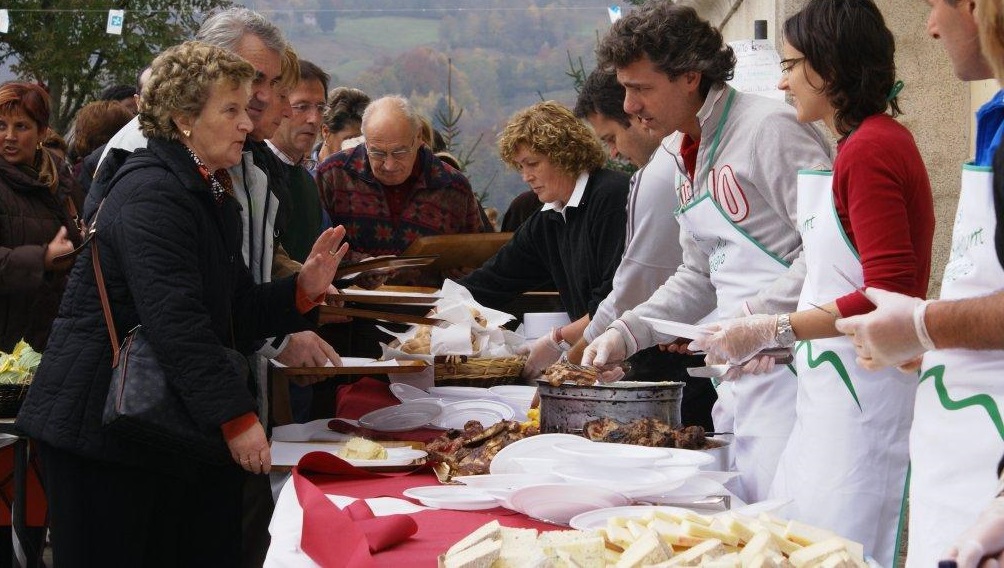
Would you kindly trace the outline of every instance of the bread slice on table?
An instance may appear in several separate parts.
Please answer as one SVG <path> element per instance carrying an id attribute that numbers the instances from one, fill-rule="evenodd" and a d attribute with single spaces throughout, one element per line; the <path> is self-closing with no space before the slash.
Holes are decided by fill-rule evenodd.
<path id="1" fill-rule="evenodd" d="M 446 555 L 443 561 L 444 568 L 490 568 L 500 555 L 502 545 L 500 540 L 484 539 L 476 544 L 453 554 Z"/>

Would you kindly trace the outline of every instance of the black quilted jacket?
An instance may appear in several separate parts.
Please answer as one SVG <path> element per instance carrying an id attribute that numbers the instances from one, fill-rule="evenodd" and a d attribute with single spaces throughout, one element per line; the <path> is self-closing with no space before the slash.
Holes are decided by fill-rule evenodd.
<path id="1" fill-rule="evenodd" d="M 219 432 L 220 425 L 256 408 L 247 384 L 236 375 L 221 347 L 244 344 L 253 338 L 285 334 L 312 326 L 295 308 L 295 277 L 255 286 L 242 262 L 240 219 L 236 201 L 228 199 L 219 207 L 181 143 L 151 139 L 148 147 L 132 154 L 115 174 L 107 191 L 97 185 L 89 193 L 107 196 L 97 219 L 97 241 L 119 340 L 133 327 L 142 323 L 147 338 L 190 414 L 205 430 Z M 85 457 L 142 466 L 185 472 L 187 458 L 120 438 L 102 429 L 101 418 L 111 373 L 111 348 L 93 273 L 90 247 L 86 248 L 74 266 L 42 361 L 16 424 L 34 438 Z"/>

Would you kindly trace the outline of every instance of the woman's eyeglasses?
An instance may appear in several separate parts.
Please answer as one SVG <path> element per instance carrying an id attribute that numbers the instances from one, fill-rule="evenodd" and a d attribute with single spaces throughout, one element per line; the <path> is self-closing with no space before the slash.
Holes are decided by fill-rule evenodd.
<path id="1" fill-rule="evenodd" d="M 780 64 L 782 75 L 787 76 L 795 66 L 804 61 L 806 57 L 797 57 L 795 58 L 784 59 L 780 61 Z"/>

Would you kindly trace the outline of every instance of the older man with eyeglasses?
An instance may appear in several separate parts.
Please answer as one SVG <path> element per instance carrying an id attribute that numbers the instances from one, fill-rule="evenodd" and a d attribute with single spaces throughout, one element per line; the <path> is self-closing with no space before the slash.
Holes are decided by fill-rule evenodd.
<path id="1" fill-rule="evenodd" d="M 330 156 L 318 167 L 317 178 L 322 204 L 335 224 L 345 225 L 352 248 L 351 256 L 399 255 L 419 236 L 485 232 L 479 206 L 468 181 L 462 173 L 438 159 L 419 139 L 420 123 L 419 116 L 407 100 L 399 96 L 388 96 L 372 101 L 362 116 L 362 131 L 366 143 Z M 427 270 L 401 272 L 391 279 L 393 284 L 440 286 L 443 279 L 441 274 Z"/>

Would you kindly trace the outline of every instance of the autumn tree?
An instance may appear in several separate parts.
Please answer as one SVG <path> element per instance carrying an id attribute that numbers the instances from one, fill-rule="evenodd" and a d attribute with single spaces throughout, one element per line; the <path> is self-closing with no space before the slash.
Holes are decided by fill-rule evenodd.
<path id="1" fill-rule="evenodd" d="M 52 98 L 52 127 L 62 132 L 79 108 L 108 84 L 134 84 L 139 71 L 164 49 L 194 36 L 201 22 L 212 8 L 230 5 L 227 0 L 112 0 L 9 0 L 2 6 L 10 12 L 9 33 L 0 35 L 0 63 L 9 63 L 13 72 L 21 79 L 40 82 L 46 86 Z M 105 33 L 109 9 L 125 9 L 124 29 L 121 36 Z"/>

